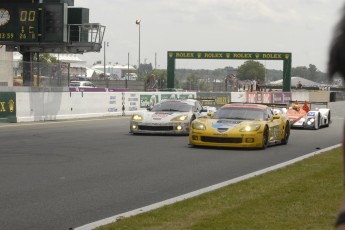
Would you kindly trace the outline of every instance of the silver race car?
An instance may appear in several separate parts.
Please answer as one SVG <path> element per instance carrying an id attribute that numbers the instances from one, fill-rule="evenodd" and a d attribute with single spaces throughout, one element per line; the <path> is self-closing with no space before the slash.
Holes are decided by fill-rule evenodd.
<path id="1" fill-rule="evenodd" d="M 173 134 L 188 135 L 191 121 L 204 115 L 208 111 L 201 105 L 200 101 L 193 99 L 180 99 L 178 100 L 163 100 L 156 104 L 152 108 L 148 108 L 147 111 L 144 111 L 133 114 L 130 121 L 130 133 L 137 134 Z"/>

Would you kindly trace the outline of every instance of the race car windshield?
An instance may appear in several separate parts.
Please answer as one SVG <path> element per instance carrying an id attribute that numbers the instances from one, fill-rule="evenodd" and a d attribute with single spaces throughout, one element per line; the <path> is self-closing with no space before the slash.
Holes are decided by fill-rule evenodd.
<path id="1" fill-rule="evenodd" d="M 264 111 L 260 109 L 239 108 L 238 108 L 221 108 L 214 114 L 213 118 L 216 119 L 229 119 L 248 120 L 263 120 L 264 118 Z"/>
<path id="2" fill-rule="evenodd" d="M 174 111 L 183 112 L 187 112 L 191 111 L 193 106 L 185 103 L 177 102 L 165 102 L 163 103 L 159 103 L 154 106 L 151 111 L 155 112 L 162 111 Z"/>
<path id="3" fill-rule="evenodd" d="M 70 86 L 75 87 L 76 86 L 80 86 L 80 83 L 78 82 L 72 82 L 71 81 Z"/>

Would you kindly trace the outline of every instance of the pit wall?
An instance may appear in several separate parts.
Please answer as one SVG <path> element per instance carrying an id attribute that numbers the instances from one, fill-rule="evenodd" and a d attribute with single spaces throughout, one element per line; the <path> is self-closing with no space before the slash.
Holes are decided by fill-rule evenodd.
<path id="1" fill-rule="evenodd" d="M 213 99 L 208 101 L 204 101 L 204 105 L 210 105 L 218 107 L 231 102 L 266 103 L 274 103 L 278 104 L 285 103 L 296 100 L 301 101 L 308 100 L 306 101 L 330 102 L 332 98 L 343 98 L 343 95 L 337 97 L 331 96 L 331 92 L 324 91 L 310 92 L 234 92 L 214 93 L 180 92 L 0 92 L 0 122 L 21 122 L 44 121 L 100 117 L 113 116 L 126 116 L 131 115 L 137 111 L 144 110 L 149 106 L 151 106 L 163 99 L 185 99 L 189 98 L 200 99 Z"/>
<path id="2" fill-rule="evenodd" d="M 8 120 L 8 122 L 20 122 L 41 121 L 85 118 L 130 115 L 139 110 L 145 110 L 148 106 L 153 105 L 162 99 L 175 98 L 196 98 L 196 92 L 186 93 L 171 93 L 149 92 L 18 92 L 16 95 L 16 107 L 15 114 L 16 120 Z M 0 101 L 1 99 L 1 92 L 0 94 Z"/>

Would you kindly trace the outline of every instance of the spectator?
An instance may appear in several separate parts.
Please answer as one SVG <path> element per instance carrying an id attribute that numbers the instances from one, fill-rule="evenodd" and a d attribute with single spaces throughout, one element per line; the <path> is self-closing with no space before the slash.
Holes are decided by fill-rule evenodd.
<path id="1" fill-rule="evenodd" d="M 329 55 L 328 70 L 329 77 L 331 78 L 337 73 L 341 75 L 344 80 L 345 76 L 345 64 L 344 66 L 345 60 L 345 7 L 342 10 L 343 15 L 338 24 L 335 31 L 332 43 L 331 44 Z M 345 229 L 345 198 L 341 206 L 336 222 L 335 227 L 338 230 Z M 343 139 L 343 162 L 345 163 L 345 126 L 344 124 Z M 345 178 L 345 164 L 344 165 L 344 180 Z"/>
<path id="2" fill-rule="evenodd" d="M 302 85 L 301 81 L 298 81 L 297 85 L 296 83 L 296 88 L 299 89 L 303 88 L 302 87 Z"/>
<path id="3" fill-rule="evenodd" d="M 260 79 L 257 79 L 256 84 L 256 90 L 260 92 L 261 90 L 261 88 Z"/>

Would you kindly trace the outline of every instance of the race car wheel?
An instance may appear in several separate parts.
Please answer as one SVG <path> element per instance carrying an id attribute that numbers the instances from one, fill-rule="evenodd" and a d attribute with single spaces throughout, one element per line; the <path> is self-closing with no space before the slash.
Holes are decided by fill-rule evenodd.
<path id="1" fill-rule="evenodd" d="M 328 120 L 326 126 L 327 127 L 329 127 L 329 125 L 331 121 L 331 113 L 329 110 L 328 116 Z"/>
<path id="2" fill-rule="evenodd" d="M 286 122 L 284 134 L 284 138 L 282 140 L 282 144 L 285 145 L 287 144 L 289 139 L 290 133 L 290 126 L 289 122 Z"/>
<path id="3" fill-rule="evenodd" d="M 266 126 L 264 130 L 262 140 L 262 144 L 261 148 L 264 149 L 266 149 L 268 145 L 269 141 L 269 130 L 267 126 Z"/>
<path id="4" fill-rule="evenodd" d="M 321 122 L 321 114 L 318 113 L 317 116 L 317 122 L 315 122 L 315 124 L 314 129 L 317 130 L 319 129 Z"/>

